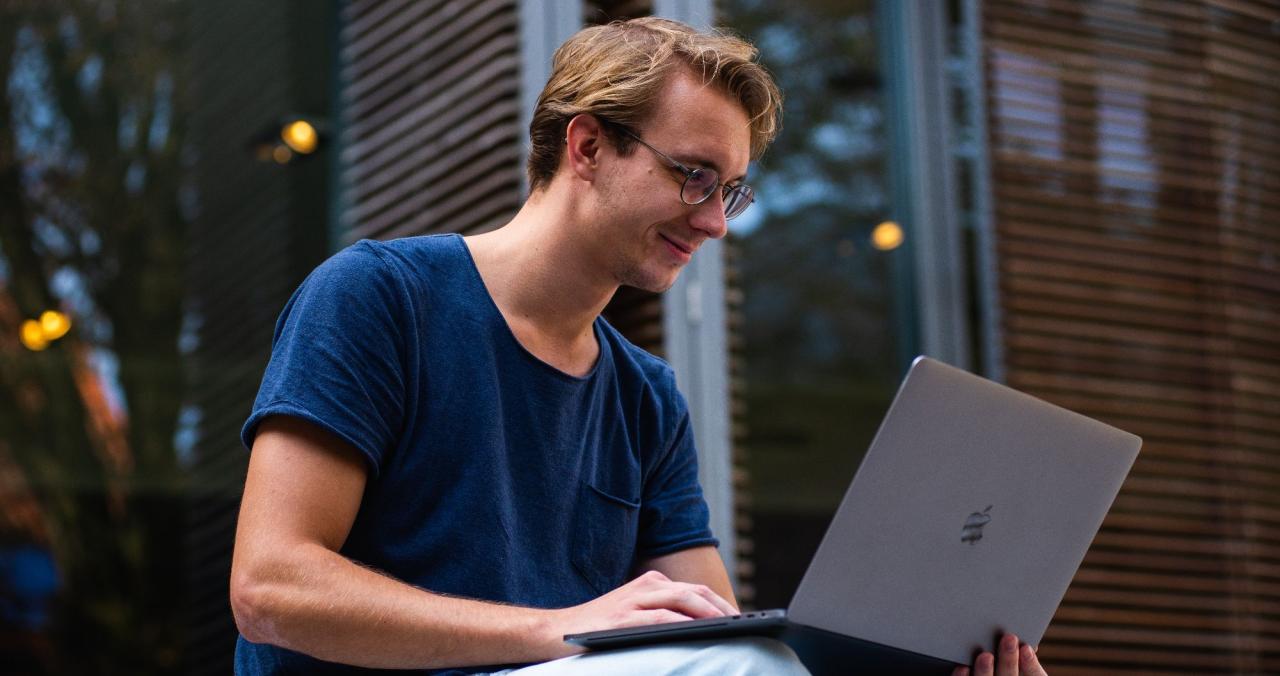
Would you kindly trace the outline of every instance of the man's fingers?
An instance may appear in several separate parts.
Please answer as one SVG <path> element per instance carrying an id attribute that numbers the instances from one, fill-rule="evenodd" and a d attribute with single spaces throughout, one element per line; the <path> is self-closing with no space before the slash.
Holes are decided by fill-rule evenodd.
<path id="1" fill-rule="evenodd" d="M 665 609 L 638 610 L 634 613 L 621 625 L 617 628 L 686 621 L 695 619 L 681 613 Z"/>
<path id="2" fill-rule="evenodd" d="M 725 615 L 736 615 L 740 613 L 735 607 L 722 597 L 708 587 L 701 585 L 692 585 L 694 591 L 711 603 Z"/>
<path id="3" fill-rule="evenodd" d="M 998 654 L 996 659 L 995 676 L 1019 676 L 1019 650 L 1017 637 L 1012 634 L 1005 634 L 1002 638 L 998 647 Z"/>
<path id="4" fill-rule="evenodd" d="M 723 612 L 708 600 L 689 587 L 671 587 L 646 593 L 636 599 L 637 605 L 642 608 L 651 609 L 666 609 L 675 611 L 692 618 L 698 619 L 724 616 Z"/>
<path id="5" fill-rule="evenodd" d="M 639 576 L 628 585 L 633 585 L 638 589 L 685 589 L 697 594 L 705 599 L 712 605 L 719 610 L 721 615 L 735 615 L 740 612 L 736 607 L 705 585 L 682 583 L 673 581 L 659 571 L 651 570 Z"/>
<path id="6" fill-rule="evenodd" d="M 969 676 L 970 672 L 969 667 L 965 666 L 958 666 L 952 671 L 952 676 Z"/>
<path id="7" fill-rule="evenodd" d="M 983 652 L 975 659 L 973 671 L 974 676 L 993 676 L 994 672 L 994 666 L 995 662 L 993 654 L 988 652 Z"/>
<path id="8" fill-rule="evenodd" d="M 633 582 L 646 586 L 651 586 L 660 584 L 670 582 L 669 578 L 658 570 L 649 570 L 638 576 Z"/>
<path id="9" fill-rule="evenodd" d="M 1047 676 L 1047 673 L 1040 663 L 1034 649 L 1028 645 L 1024 645 L 1020 647 L 1019 660 L 1020 669 L 1023 676 Z"/>

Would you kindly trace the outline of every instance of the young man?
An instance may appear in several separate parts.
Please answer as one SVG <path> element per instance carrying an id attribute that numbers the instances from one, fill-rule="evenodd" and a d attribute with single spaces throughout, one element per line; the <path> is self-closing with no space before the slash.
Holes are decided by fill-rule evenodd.
<path id="1" fill-rule="evenodd" d="M 777 642 L 752 639 L 577 656 L 561 639 L 568 633 L 736 613 L 736 603 L 706 521 L 687 409 L 668 366 L 628 343 L 598 316 L 620 284 L 665 291 L 702 242 L 725 235 L 726 221 L 751 203 L 751 189 L 742 184 L 750 158 L 759 156 L 775 133 L 781 96 L 747 44 L 733 38 L 699 33 L 682 24 L 651 18 L 583 30 L 561 47 L 531 123 L 530 198 L 513 220 L 497 231 L 468 238 L 441 236 L 354 244 L 319 267 L 292 296 L 278 323 L 269 366 L 243 436 L 252 451 L 233 560 L 231 596 L 238 628 L 238 673 L 344 673 L 365 668 L 490 670 L 535 662 L 528 673 L 806 673 L 792 653 Z"/>

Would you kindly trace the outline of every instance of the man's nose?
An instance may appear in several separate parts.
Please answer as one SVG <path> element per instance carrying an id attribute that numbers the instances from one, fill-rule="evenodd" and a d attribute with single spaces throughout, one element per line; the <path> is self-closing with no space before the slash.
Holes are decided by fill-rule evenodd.
<path id="1" fill-rule="evenodd" d="M 720 191 L 718 191 L 702 203 L 691 207 L 694 211 L 690 219 L 690 225 L 695 229 L 705 233 L 708 239 L 721 239 L 727 234 L 727 221 L 725 217 L 724 206 Z"/>

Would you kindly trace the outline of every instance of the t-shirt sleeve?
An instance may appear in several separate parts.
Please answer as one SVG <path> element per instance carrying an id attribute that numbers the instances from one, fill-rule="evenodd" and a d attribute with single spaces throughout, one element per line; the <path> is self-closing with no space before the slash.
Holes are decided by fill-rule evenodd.
<path id="1" fill-rule="evenodd" d="M 641 505 L 638 555 L 642 558 L 654 557 L 697 546 L 719 544 L 709 528 L 709 511 L 698 480 L 697 455 L 688 411 L 682 397 L 676 392 L 678 420 L 672 440 L 654 469 L 645 480 Z"/>
<path id="2" fill-rule="evenodd" d="M 405 348 L 401 323 L 405 291 L 392 270 L 368 242 L 360 242 L 336 254 L 313 271 L 291 297 L 277 321 L 270 358 L 252 410 L 240 434 L 244 445 L 251 448 L 259 423 L 270 415 L 289 415 L 309 421 L 347 441 L 367 458 L 371 476 L 377 475 L 386 451 L 392 447 L 403 423 L 405 391 Z"/>

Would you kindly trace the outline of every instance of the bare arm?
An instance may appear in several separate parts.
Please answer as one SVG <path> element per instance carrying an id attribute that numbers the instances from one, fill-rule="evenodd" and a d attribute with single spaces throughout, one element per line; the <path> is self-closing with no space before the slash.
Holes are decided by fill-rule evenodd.
<path id="1" fill-rule="evenodd" d="M 725 610 L 697 586 L 673 582 L 654 572 L 589 603 L 560 610 L 533 609 L 448 597 L 422 590 L 356 564 L 338 553 L 356 517 L 367 478 L 363 459 L 355 449 L 311 423 L 279 415 L 264 420 L 254 443 L 238 526 L 231 574 L 231 602 L 237 625 L 247 640 L 281 646 L 330 661 L 376 668 L 422 668 L 539 661 L 567 655 L 575 650 L 560 640 L 565 633 L 723 614 Z"/>

